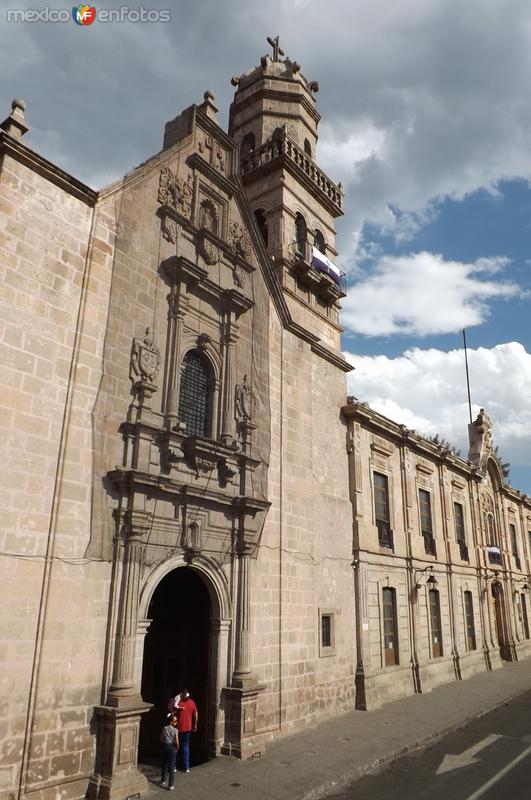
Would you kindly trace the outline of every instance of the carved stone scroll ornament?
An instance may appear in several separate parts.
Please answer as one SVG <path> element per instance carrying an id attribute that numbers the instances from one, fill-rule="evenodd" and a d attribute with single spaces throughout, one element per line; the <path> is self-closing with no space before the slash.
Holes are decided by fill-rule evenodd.
<path id="1" fill-rule="evenodd" d="M 251 243 L 249 235 L 239 220 L 235 220 L 231 222 L 229 229 L 229 242 L 232 249 L 239 255 L 247 261 L 250 261 L 251 257 Z"/>
<path id="2" fill-rule="evenodd" d="M 170 206 L 187 218 L 190 218 L 193 192 L 193 179 L 191 173 L 185 178 L 177 178 L 168 167 L 164 167 L 161 171 L 159 181 L 158 200 L 161 204 Z"/>
<path id="3" fill-rule="evenodd" d="M 165 214 L 161 222 L 161 228 L 162 236 L 168 241 L 173 244 L 176 244 L 178 237 L 179 231 L 179 227 L 176 221 Z"/>
<path id="4" fill-rule="evenodd" d="M 249 278 L 245 270 L 237 263 L 233 271 L 233 277 L 234 283 L 237 287 L 241 289 L 244 294 L 247 294 L 249 287 Z"/>
<path id="5" fill-rule="evenodd" d="M 225 152 L 217 142 L 215 142 L 211 136 L 206 136 L 204 143 L 199 141 L 198 148 L 201 155 L 207 155 L 207 150 L 209 153 L 209 163 L 222 174 L 225 174 Z"/>
<path id="6" fill-rule="evenodd" d="M 207 264 L 212 265 L 216 264 L 219 262 L 221 255 L 221 250 L 209 237 L 207 230 L 203 229 L 197 235 L 196 240 L 197 250 Z"/>

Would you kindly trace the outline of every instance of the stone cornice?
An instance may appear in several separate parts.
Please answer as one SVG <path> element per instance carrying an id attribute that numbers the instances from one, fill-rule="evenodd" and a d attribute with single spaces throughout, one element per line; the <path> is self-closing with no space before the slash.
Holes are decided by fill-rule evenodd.
<path id="1" fill-rule="evenodd" d="M 236 187 L 232 180 L 223 175 L 197 153 L 192 153 L 186 160 L 187 165 L 192 169 L 201 173 L 230 198 L 232 197 L 235 191 Z"/>
<path id="2" fill-rule="evenodd" d="M 243 509 L 248 510 L 254 514 L 260 511 L 266 510 L 272 505 L 269 501 L 254 497 L 230 494 L 221 489 L 217 489 L 212 486 L 195 485 L 190 483 L 185 484 L 168 476 L 150 474 L 138 470 L 123 468 L 117 468 L 107 473 L 107 477 L 121 492 L 123 496 L 128 496 L 136 492 L 152 494 L 155 490 L 173 501 L 179 498 L 183 501 L 188 498 L 201 503 L 209 503 L 239 511 Z"/>
<path id="3" fill-rule="evenodd" d="M 313 119 L 317 125 L 321 119 L 321 115 L 317 110 L 314 104 L 310 101 L 306 95 L 300 92 L 274 88 L 266 85 L 268 81 L 281 83 L 287 80 L 279 76 L 272 76 L 268 75 L 261 78 L 262 86 L 250 92 L 243 98 L 240 94 L 240 99 L 236 99 L 231 104 L 230 114 L 238 113 L 249 106 L 255 104 L 257 97 L 267 100 L 272 100 L 276 101 L 281 100 L 288 103 L 299 103 Z M 242 93 L 251 88 L 250 86 L 242 88 Z M 238 91 L 234 97 L 238 98 Z"/>
<path id="4" fill-rule="evenodd" d="M 236 288 L 224 288 L 208 277 L 208 271 L 183 256 L 173 256 L 162 263 L 161 268 L 171 284 L 175 284 L 180 280 L 197 286 L 205 293 L 217 300 L 223 300 L 226 309 L 234 311 L 238 316 L 252 308 L 254 301 Z"/>
<path id="5" fill-rule="evenodd" d="M 93 208 L 98 198 L 98 193 L 35 152 L 19 141 L 2 131 L 0 135 L 0 154 L 6 154 L 66 192 Z"/>
<path id="6" fill-rule="evenodd" d="M 442 463 L 455 470 L 468 479 L 480 484 L 485 477 L 485 473 L 470 462 L 429 440 L 403 425 L 399 424 L 371 409 L 368 404 L 353 399 L 341 408 L 344 418 L 354 420 L 362 423 L 369 429 L 383 437 L 390 438 L 396 445 L 405 444 L 413 451 L 432 461 L 436 465 Z M 500 488 L 501 495 L 531 510 L 531 497 L 509 485 L 505 485 Z"/>

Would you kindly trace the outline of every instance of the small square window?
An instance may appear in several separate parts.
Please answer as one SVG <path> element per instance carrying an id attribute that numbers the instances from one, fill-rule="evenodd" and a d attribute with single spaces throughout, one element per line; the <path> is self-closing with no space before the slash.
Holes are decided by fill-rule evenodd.
<path id="1" fill-rule="evenodd" d="M 321 647 L 331 647 L 332 645 L 331 633 L 332 623 L 332 619 L 331 615 L 323 615 L 321 618 Z"/>
<path id="2" fill-rule="evenodd" d="M 319 613 L 319 652 L 320 656 L 324 656 L 335 655 L 335 611 L 328 609 L 321 609 Z"/>

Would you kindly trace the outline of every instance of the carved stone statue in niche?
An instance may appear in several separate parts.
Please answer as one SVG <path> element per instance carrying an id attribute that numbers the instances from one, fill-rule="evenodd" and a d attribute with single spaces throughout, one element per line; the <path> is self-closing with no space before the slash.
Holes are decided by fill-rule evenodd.
<path id="1" fill-rule="evenodd" d="M 247 381 L 247 375 L 243 375 L 243 383 L 236 385 L 235 402 L 235 414 L 237 422 L 247 421 L 251 421 L 253 417 L 256 403 L 256 397 Z"/>
<path id="2" fill-rule="evenodd" d="M 215 158 L 214 165 L 222 175 L 225 173 L 225 154 L 221 147 L 217 144 L 215 151 Z"/>
<path id="3" fill-rule="evenodd" d="M 249 434 L 257 427 L 253 424 L 253 420 L 256 404 L 256 396 L 247 381 L 247 375 L 244 375 L 242 384 L 236 384 L 235 393 L 235 417 L 237 424 L 239 437 L 244 448 L 249 444 Z"/>
<path id="4" fill-rule="evenodd" d="M 218 237 L 219 229 L 219 221 L 217 209 L 213 203 L 209 200 L 203 200 L 200 207 L 199 214 L 198 225 L 200 229 L 196 240 L 199 253 L 204 259 L 207 264 L 212 265 L 218 263 L 221 256 L 221 250 L 209 237 L 209 233 Z"/>
<path id="5" fill-rule="evenodd" d="M 470 446 L 469 453 L 469 460 L 477 466 L 484 468 L 487 459 L 492 452 L 492 424 L 490 419 L 484 408 L 481 408 L 475 421 L 468 425 Z"/>
<path id="6" fill-rule="evenodd" d="M 483 448 L 487 450 L 492 450 L 492 436 L 491 431 L 492 427 L 492 423 L 484 408 L 481 408 L 474 423 L 478 433 L 483 435 Z"/>
<path id="7" fill-rule="evenodd" d="M 202 548 L 202 544 L 201 525 L 199 521 L 192 521 L 187 527 L 185 533 L 185 539 L 184 546 L 187 558 L 190 560 L 201 552 Z"/>
<path id="8" fill-rule="evenodd" d="M 204 200 L 201 204 L 199 216 L 199 228 L 206 230 L 217 236 L 218 234 L 218 217 L 215 206 L 208 200 Z"/>
<path id="9" fill-rule="evenodd" d="M 133 384 L 135 391 L 139 394 L 140 400 L 143 404 L 157 389 L 155 383 L 158 374 L 161 358 L 159 349 L 154 342 L 151 328 L 147 327 L 143 338 L 135 337 L 133 341 L 130 364 L 130 378 Z"/>

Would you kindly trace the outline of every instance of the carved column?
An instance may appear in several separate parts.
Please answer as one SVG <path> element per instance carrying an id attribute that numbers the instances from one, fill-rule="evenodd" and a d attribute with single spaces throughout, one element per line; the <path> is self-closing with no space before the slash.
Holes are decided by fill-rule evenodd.
<path id="1" fill-rule="evenodd" d="M 226 715 L 225 740 L 222 746 L 222 753 L 242 758 L 250 758 L 262 753 L 263 745 L 255 744 L 257 703 L 259 695 L 265 687 L 258 685 L 250 667 L 250 581 L 252 545 L 241 540 L 238 556 L 237 618 L 235 666 L 230 687 L 224 689 Z"/>
<path id="2" fill-rule="evenodd" d="M 255 683 L 250 667 L 250 582 L 251 560 L 251 548 L 243 543 L 238 558 L 238 597 L 237 630 L 235 667 L 232 679 L 232 685 L 243 689 L 251 683 Z"/>
<path id="3" fill-rule="evenodd" d="M 237 340 L 237 327 L 232 314 L 229 310 L 226 317 L 225 330 L 223 341 L 224 345 L 224 366 L 223 389 L 223 405 L 221 438 L 224 444 L 231 445 L 235 439 L 234 389 L 235 385 L 234 374 L 234 346 Z"/>
<path id="4" fill-rule="evenodd" d="M 180 363 L 182 336 L 186 305 L 186 298 L 181 295 L 178 288 L 175 284 L 168 296 L 168 321 L 169 361 L 168 385 L 166 407 L 166 413 L 170 421 L 170 426 L 173 427 L 178 421 L 178 409 L 180 386 Z"/>
<path id="5" fill-rule="evenodd" d="M 143 546 L 142 537 L 145 531 L 143 527 L 130 527 L 125 543 L 118 620 L 116 638 L 113 677 L 109 691 L 108 704 L 113 705 L 120 705 L 118 698 L 128 697 L 138 694 L 134 680 L 138 619 L 138 604 L 143 552 Z"/>

